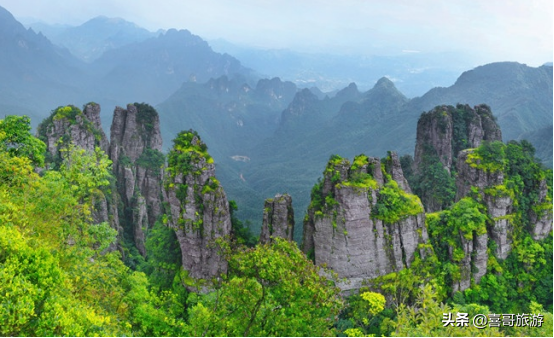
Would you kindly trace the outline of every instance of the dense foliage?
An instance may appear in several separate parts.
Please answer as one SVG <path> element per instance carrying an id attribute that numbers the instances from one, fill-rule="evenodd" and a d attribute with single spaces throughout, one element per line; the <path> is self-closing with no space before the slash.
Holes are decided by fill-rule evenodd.
<path id="1" fill-rule="evenodd" d="M 197 304 L 190 308 L 189 315 L 191 326 L 190 334 L 196 336 L 204 335 L 213 336 L 328 336 L 334 333 L 332 329 L 334 318 L 342 306 L 342 301 L 339 295 L 340 290 L 330 281 L 319 273 L 319 268 L 313 265 L 297 247 L 295 243 L 278 238 L 270 243 L 259 245 L 254 248 L 243 248 L 231 253 L 229 259 L 229 274 L 218 289 L 211 293 L 196 298 Z"/>
<path id="2" fill-rule="evenodd" d="M 177 172 L 188 173 L 193 169 L 192 163 L 198 164 L 200 161 L 204 161 L 209 164 L 213 163 L 213 158 L 208 153 L 206 144 L 201 141 L 196 131 L 189 130 L 187 131 L 180 132 L 174 140 L 174 146 L 168 157 L 168 172 L 174 177 Z"/>
<path id="3" fill-rule="evenodd" d="M 10 155 L 24 157 L 30 159 L 33 165 L 38 166 L 44 165 L 44 153 L 46 148 L 45 144 L 30 134 L 30 119 L 26 116 L 7 116 L 6 118 L 0 121 L 0 151 L 9 153 Z"/>
<path id="4" fill-rule="evenodd" d="M 198 293 L 185 290 L 190 278 L 182 268 L 180 248 L 174 231 L 158 221 L 150 231 L 146 243 L 147 257 L 130 268 L 123 263 L 119 251 L 113 250 L 117 232 L 106 223 L 95 224 L 91 216 L 95 201 L 103 195 L 111 182 L 111 162 L 100 149 L 88 152 L 69 143 L 61 151 L 59 167 L 35 173 L 46 146 L 31 134 L 28 119 L 8 117 L 0 122 L 0 334 L 7 336 L 279 336 L 383 335 L 394 336 L 552 336 L 552 234 L 539 242 L 530 236 L 533 220 L 552 210 L 552 173 L 541 168 L 534 160 L 533 148 L 526 141 L 486 144 L 472 152 L 469 163 L 489 172 L 503 170 L 504 185 L 477 189 L 444 211 L 426 215 L 431 243 L 421 244 L 410 267 L 372 280 L 357 293 L 344 298 L 335 284 L 336 275 L 315 265 L 291 242 L 280 239 L 260 245 L 234 214 L 237 204 L 230 202 L 235 241 L 220 240 L 230 267 L 210 289 Z M 461 292 L 452 293 L 451 283 L 456 277 L 456 267 L 460 258 L 460 239 L 484 233 L 491 224 L 483 203 L 483 196 L 509 196 L 516 201 L 511 221 L 514 226 L 512 251 L 504 261 L 494 257 L 494 241 L 490 240 L 488 270 L 480 282 Z M 544 315 L 543 327 L 506 327 L 478 330 L 471 326 L 459 327 L 442 325 L 443 313 L 467 312 L 471 316 L 483 313 L 540 313 Z M 384 209 L 375 214 L 389 223 L 415 211 L 415 206 L 384 172 L 387 183 L 381 187 L 376 203 Z M 185 132 L 178 137 L 179 151 L 169 155 L 169 161 L 211 159 L 202 143 L 193 143 L 195 133 Z M 312 206 L 322 210 L 336 206 L 333 196 L 322 196 L 323 183 L 319 182 L 312 191 Z M 355 189 L 370 189 L 375 183 L 370 173 L 374 168 L 368 168 L 359 175 L 352 175 L 347 182 Z M 362 154 L 354 159 L 351 174 L 370 163 Z M 336 167 L 350 163 L 335 155 L 327 173 L 334 177 Z M 534 193 L 545 184 L 548 191 L 544 197 Z M 205 190 L 218 183 L 209 181 Z"/>

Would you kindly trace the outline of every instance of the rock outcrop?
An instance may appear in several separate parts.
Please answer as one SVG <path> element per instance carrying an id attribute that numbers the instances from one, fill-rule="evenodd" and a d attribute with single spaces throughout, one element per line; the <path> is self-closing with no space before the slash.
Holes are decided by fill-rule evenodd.
<path id="1" fill-rule="evenodd" d="M 324 264 L 338 274 L 339 278 L 346 278 L 349 282 L 340 286 L 343 290 L 358 289 L 364 279 L 375 278 L 410 266 L 417 251 L 423 257 L 425 253 L 419 245 L 427 242 L 428 238 L 425 223 L 425 215 L 419 198 L 401 189 L 405 182 L 396 154 L 390 153 L 383 166 L 379 159 L 360 155 L 354 158 L 352 165 L 346 160 L 335 155 L 330 160 L 324 173 L 324 178 L 312 189 L 312 199 L 304 224 L 303 251 L 319 265 Z M 395 198 L 405 201 L 402 206 L 394 203 Z"/>
<path id="2" fill-rule="evenodd" d="M 531 230 L 532 236 L 534 240 L 542 240 L 547 237 L 552 230 L 553 226 L 553 216 L 551 207 L 552 201 L 547 199 L 548 191 L 547 185 L 545 179 L 540 181 L 538 196 L 538 202 L 535 209 L 530 209 L 529 214 L 532 229 Z"/>
<path id="3" fill-rule="evenodd" d="M 273 199 L 266 199 L 264 206 L 263 220 L 260 238 L 260 243 L 270 243 L 271 237 L 280 237 L 291 241 L 293 240 L 294 226 L 294 212 L 292 206 L 292 199 L 290 195 L 286 194 L 282 195 L 278 193 Z"/>
<path id="4" fill-rule="evenodd" d="M 482 141 L 502 141 L 502 135 L 499 127 L 496 123 L 490 108 L 485 104 L 478 105 L 472 108 L 468 105 L 463 105 L 459 104 L 455 107 L 451 106 L 438 106 L 429 112 L 422 114 L 418 121 L 417 130 L 416 144 L 414 156 L 414 170 L 417 172 L 421 170 L 426 156 L 435 157 L 443 164 L 444 168 L 450 171 L 456 158 L 461 150 L 478 147 Z"/>
<path id="5" fill-rule="evenodd" d="M 144 256 L 146 255 L 145 242 L 145 231 L 151 227 L 162 212 L 161 206 L 163 167 L 166 160 L 161 152 L 162 146 L 162 140 L 159 127 L 159 117 L 157 112 L 149 105 L 136 103 L 127 105 L 127 109 L 116 107 L 111 128 L 110 158 L 113 162 L 113 170 L 117 180 L 117 187 L 123 203 L 124 208 L 123 212 L 125 221 L 123 225 L 126 231 L 130 233 L 139 252 Z"/>
<path id="6" fill-rule="evenodd" d="M 462 291 L 470 287 L 472 277 L 477 284 L 478 284 L 487 271 L 487 259 L 488 261 L 487 246 L 488 236 L 486 233 L 482 235 L 476 236 L 469 240 L 465 239 L 461 234 L 460 237 L 461 246 L 464 253 L 464 257 L 458 264 L 460 268 L 460 279 L 453 281 L 452 288 L 453 292 Z M 450 252 L 451 258 L 452 260 L 452 252 Z"/>
<path id="7" fill-rule="evenodd" d="M 437 176 L 443 177 L 447 181 L 456 167 L 456 163 L 459 152 L 465 149 L 478 147 L 484 141 L 502 141 L 501 132 L 493 117 L 489 107 L 483 104 L 472 108 L 468 105 L 459 104 L 455 107 L 451 106 L 438 106 L 426 113 L 422 114 L 418 121 L 416 142 L 413 165 L 413 173 L 419 182 L 436 181 Z M 417 192 L 422 200 L 427 212 L 433 212 L 441 210 L 444 206 L 450 204 L 445 199 L 445 193 L 436 191 L 436 189 L 422 185 Z M 442 170 L 434 166 L 439 162 L 447 173 L 437 173 Z M 441 182 L 441 184 L 445 185 L 449 182 Z"/>
<path id="8" fill-rule="evenodd" d="M 215 240 L 231 235 L 231 221 L 228 202 L 224 191 L 215 177 L 215 166 L 211 157 L 206 153 L 207 148 L 194 131 L 180 133 L 174 141 L 174 146 L 169 155 L 164 196 L 164 201 L 168 203 L 169 209 L 167 223 L 175 230 L 181 248 L 183 268 L 187 271 L 190 278 L 208 280 L 227 272 L 227 262 L 220 254 Z"/>
<path id="9" fill-rule="evenodd" d="M 459 154 L 457 168 L 458 175 L 456 181 L 457 192 L 456 199 L 457 200 L 469 195 L 472 187 L 477 189 L 481 193 L 490 218 L 493 222 L 493 226 L 489 229 L 490 237 L 497 243 L 496 252 L 496 256 L 501 259 L 505 259 L 511 250 L 512 241 L 511 236 L 511 232 L 513 228 L 510 222 L 510 218 L 513 217 L 513 205 L 514 201 L 510 195 L 502 193 L 494 187 L 501 187 L 504 183 L 504 174 L 501 170 L 495 171 L 488 171 L 472 165 L 468 157 L 474 151 L 470 150 L 464 150 Z"/>
<path id="10" fill-rule="evenodd" d="M 489 228 L 490 238 L 496 242 L 496 257 L 500 259 L 506 259 L 512 248 L 512 235 L 513 227 L 512 223 L 515 216 L 514 189 L 506 186 L 505 169 L 501 162 L 498 162 L 498 166 L 491 169 L 486 167 L 483 159 L 471 149 L 460 152 L 457 167 L 458 176 L 456 182 L 457 190 L 456 201 L 470 194 L 472 189 L 476 189 L 481 196 L 492 224 Z M 529 181 L 524 188 L 526 195 L 531 193 L 538 196 L 537 200 L 525 210 L 520 207 L 520 212 L 528 214 L 531 229 L 527 229 L 531 234 L 534 240 L 543 240 L 552 230 L 552 203 L 548 196 L 547 182 L 543 179 L 534 183 Z"/>
<path id="11" fill-rule="evenodd" d="M 52 112 L 51 116 L 43 121 L 38 128 L 38 137 L 42 139 L 47 146 L 47 151 L 50 154 L 48 164 L 53 165 L 60 164 L 55 162 L 61 159 L 60 150 L 70 142 L 79 147 L 84 149 L 89 152 L 94 152 L 95 147 L 100 147 L 100 149 L 106 153 L 108 152 L 109 144 L 100 124 L 100 105 L 93 103 L 89 103 L 85 105 L 83 112 L 77 107 L 71 105 L 63 107 L 59 107 Z"/>
<path id="12" fill-rule="evenodd" d="M 52 112 L 51 116 L 43 121 L 38 128 L 38 137 L 46 143 L 47 147 L 46 165 L 50 167 L 57 168 L 62 164 L 63 160 L 62 150 L 71 144 L 83 149 L 90 154 L 94 154 L 97 147 L 107 154 L 109 149 L 109 143 L 103 130 L 101 124 L 100 115 L 101 107 L 97 104 L 92 102 L 86 104 L 83 111 L 76 107 L 71 105 L 63 107 L 59 107 Z M 116 230 L 120 230 L 117 202 L 119 198 L 116 191 L 110 191 L 110 189 L 103 189 L 103 194 L 94 196 L 92 215 L 95 223 L 107 222 Z M 115 249 L 114 245 L 111 249 Z M 109 199 L 106 197 L 110 195 Z"/>

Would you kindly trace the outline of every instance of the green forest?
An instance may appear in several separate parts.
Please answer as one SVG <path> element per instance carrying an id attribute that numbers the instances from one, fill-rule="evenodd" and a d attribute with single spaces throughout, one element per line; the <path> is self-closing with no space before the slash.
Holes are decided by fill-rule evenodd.
<path id="1" fill-rule="evenodd" d="M 536 161 L 533 146 L 528 142 L 484 142 L 466 155 L 469 166 L 485 173 L 503 173 L 503 184 L 486 188 L 471 187 L 469 195 L 454 202 L 454 173 L 444 173 L 442 167 L 432 164 L 420 175 L 405 173 L 414 190 L 414 195 L 403 192 L 385 170 L 390 158 L 383 159 L 382 171 L 386 182 L 378 195 L 374 218 L 390 225 L 405 217 L 423 212 L 417 194 L 421 192 L 438 197 L 443 210 L 425 214 L 429 243 L 419 245 L 427 254 L 423 257 L 417 253 L 410 267 L 366 281 L 363 287 L 349 294 L 341 292 L 335 271 L 314 264 L 314 260 L 301 251 L 297 242 L 277 238 L 261 245 L 235 213 L 242 206 L 229 200 L 232 228 L 230 236 L 222 236 L 212 243 L 226 262 L 228 271 L 209 280 L 193 279 L 182 266 L 180 245 L 174 228 L 167 225 L 171 215 L 167 207 L 146 236 L 146 257 L 139 255 L 127 238 L 105 222 L 96 225 L 93 215 L 97 202 L 110 194 L 116 183 L 108 155 L 98 147 L 92 153 L 60 138 L 60 157 L 54 166 L 48 166 L 47 145 L 31 134 L 31 120 L 24 116 L 6 116 L 0 123 L 0 336 L 410 336 L 553 336 L 553 244 L 551 231 L 544 239 L 535 240 L 532 235 L 533 219 L 552 212 L 552 172 Z M 513 225 L 512 249 L 505 259 L 496 257 L 495 240 L 487 241 L 487 269 L 480 281 L 461 291 L 455 291 L 452 286 L 465 273 L 460 263 L 466 258 L 462 247 L 465 241 L 486 233 L 494 220 L 487 214 L 484 196 L 509 196 L 515 203 L 509 222 Z M 180 175 L 202 175 L 214 161 L 204 143 L 193 143 L 200 135 L 192 131 L 179 133 L 168 156 L 147 148 L 138 161 L 146 170 L 163 169 L 173 181 Z M 322 199 L 323 184 L 321 180 L 313 188 L 311 209 L 319 211 L 338 203 L 331 197 Z M 370 190 L 376 188 L 375 177 L 368 171 L 345 183 L 352 188 Z M 214 177 L 203 187 L 189 187 L 198 195 L 218 194 L 221 184 Z M 471 320 L 482 314 L 494 319 L 496 314 L 503 315 L 501 325 L 488 324 L 479 329 Z M 76 112 L 61 108 L 53 118 L 75 120 Z M 352 161 L 355 168 L 368 165 L 368 157 L 360 155 Z M 546 182 L 546 197 L 535 193 L 542 182 Z M 331 157 L 327 170 L 343 159 L 336 155 Z M 188 189 L 184 185 L 175 192 L 184 200 Z M 470 322 L 454 321 L 461 314 L 466 314 Z M 514 314 L 514 321 L 509 326 L 507 314 Z"/>

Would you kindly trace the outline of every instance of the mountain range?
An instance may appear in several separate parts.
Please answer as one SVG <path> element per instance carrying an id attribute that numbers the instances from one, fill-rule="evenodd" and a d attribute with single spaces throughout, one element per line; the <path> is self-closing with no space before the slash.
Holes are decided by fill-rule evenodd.
<path id="1" fill-rule="evenodd" d="M 31 116 L 34 127 L 55 108 L 62 105 L 84 103 L 93 101 L 111 109 L 117 105 L 124 105 L 129 102 L 148 102 L 155 105 L 166 99 L 185 82 L 192 81 L 202 82 L 224 75 L 231 77 L 240 76 L 253 83 L 257 80 L 253 71 L 241 65 L 240 61 L 229 55 L 214 52 L 205 41 L 185 30 L 151 33 L 121 19 L 96 18 L 78 27 L 67 27 L 59 29 L 47 29 L 61 45 L 54 44 L 40 32 L 36 33 L 32 28 L 27 29 L 5 9 L 0 6 L 0 74 L 3 80 L 1 84 L 0 103 L 4 114 L 25 114 Z M 110 114 L 105 111 L 102 117 L 108 127 Z M 93 54 L 103 49 L 101 56 Z M 89 47 L 85 51 L 82 46 Z"/>
<path id="2" fill-rule="evenodd" d="M 512 62 L 488 64 L 462 74 L 453 86 L 434 89 L 421 96 L 410 100 L 398 90 L 393 82 L 384 76 L 371 89 L 362 93 L 354 82 L 331 97 L 321 97 L 313 90 L 299 88 L 287 107 L 282 106 L 291 98 L 281 94 L 283 82 L 277 79 L 265 82 L 271 89 L 272 95 L 252 103 L 259 90 L 239 81 L 223 78 L 212 80 L 205 84 L 189 83 L 157 107 L 161 117 L 162 134 L 166 140 L 177 130 L 191 128 L 200 132 L 219 166 L 218 175 L 230 198 L 236 200 L 241 208 L 238 215 L 258 224 L 261 219 L 259 207 L 267 197 L 280 193 L 288 193 L 292 196 L 295 210 L 307 210 L 311 188 L 321 174 L 320 169 L 332 154 L 350 157 L 363 153 L 385 157 L 387 150 L 395 150 L 401 155 L 414 153 L 417 120 L 421 113 L 438 105 L 464 103 L 476 105 L 483 102 L 490 106 L 504 132 L 504 141 L 526 137 L 533 141 L 546 166 L 552 165 L 548 158 L 552 151 L 548 134 L 552 124 L 552 66 L 544 66 L 535 68 Z M 281 96 L 283 100 L 271 108 L 269 98 Z M 294 85 L 289 82 L 290 94 Z M 297 225 L 297 240 L 300 235 Z"/>
<path id="3" fill-rule="evenodd" d="M 417 119 L 421 113 L 439 105 L 460 103 L 474 105 L 484 103 L 489 105 L 503 132 L 504 141 L 527 138 L 537 149 L 537 154 L 547 166 L 552 167 L 552 66 L 531 67 L 513 62 L 492 63 L 463 72 L 451 86 L 413 90 L 431 82 L 413 76 L 417 62 L 409 64 L 407 57 L 399 57 L 392 61 L 386 58 L 337 58 L 270 51 L 249 54 L 243 51 L 240 60 L 228 54 L 215 52 L 206 41 L 186 30 L 149 32 L 121 19 L 95 18 L 80 26 L 44 30 L 52 39 L 26 28 L 7 11 L 0 8 L 0 115 L 27 114 L 35 126 L 58 106 L 70 104 L 78 105 L 93 101 L 101 104 L 104 128 L 109 127 L 112 108 L 132 102 L 145 102 L 155 105 L 160 115 L 160 124 L 165 149 L 171 148 L 171 141 L 180 130 L 195 129 L 207 145 L 218 167 L 218 176 L 230 199 L 236 200 L 239 207 L 238 216 L 251 222 L 255 231 L 259 231 L 260 209 L 266 197 L 288 192 L 293 198 L 294 208 L 301 213 L 307 209 L 311 188 L 321 174 L 320 170 L 332 154 L 350 157 L 362 153 L 385 157 L 386 150 L 396 150 L 400 155 L 413 154 Z M 363 84 L 347 83 L 355 72 L 368 75 Z M 437 78 L 452 78 L 457 63 L 452 58 L 453 67 L 444 74 L 437 70 Z M 329 92 L 338 78 L 343 88 Z M 232 47 L 220 44 L 217 49 L 231 51 Z M 402 91 L 411 80 L 409 95 Z M 421 56 L 420 65 L 433 60 Z M 346 75 L 341 80 L 341 62 Z M 322 81 L 304 81 L 314 76 Z M 296 240 L 300 235 L 301 226 L 297 226 Z M 330 73 L 321 73 L 320 69 L 328 69 Z"/>
<path id="4" fill-rule="evenodd" d="M 282 78 L 293 82 L 300 87 L 317 87 L 326 92 L 337 91 L 353 82 L 365 90 L 370 89 L 381 77 L 386 76 L 394 80 L 399 89 L 410 98 L 422 95 L 431 88 L 439 86 L 447 86 L 454 82 L 461 72 L 473 67 L 474 63 L 470 55 L 460 52 L 422 53 L 415 51 L 402 51 L 398 53 L 389 55 L 360 55 L 342 54 L 338 50 L 336 54 L 322 53 L 305 53 L 284 49 L 272 49 L 268 50 L 236 45 L 224 40 L 219 39 L 208 41 L 214 50 L 224 53 L 228 53 L 238 58 L 242 63 L 266 76 L 278 75 Z"/>

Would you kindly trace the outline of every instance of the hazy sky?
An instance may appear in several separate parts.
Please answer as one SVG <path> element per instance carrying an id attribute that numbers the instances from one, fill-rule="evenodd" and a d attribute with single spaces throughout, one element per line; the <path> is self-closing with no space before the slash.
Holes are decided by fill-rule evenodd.
<path id="1" fill-rule="evenodd" d="M 207 40 L 221 38 L 239 44 L 269 48 L 288 48 L 301 51 L 319 51 L 346 52 L 362 54 L 396 54 L 404 52 L 416 52 L 449 51 L 463 49 L 478 57 L 481 63 L 500 61 L 518 61 L 534 67 L 553 60 L 553 5 L 551 0 L 357 0 L 338 1 L 316 0 L 122 0 L 0 0 L 0 4 L 18 18 L 24 19 L 35 18 L 45 22 L 78 25 L 93 17 L 100 15 L 124 18 L 150 30 L 176 28 L 189 30 Z"/>

